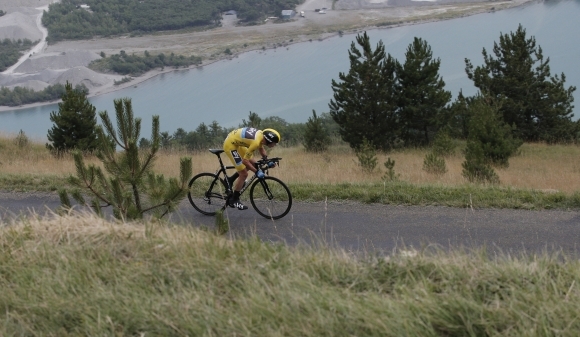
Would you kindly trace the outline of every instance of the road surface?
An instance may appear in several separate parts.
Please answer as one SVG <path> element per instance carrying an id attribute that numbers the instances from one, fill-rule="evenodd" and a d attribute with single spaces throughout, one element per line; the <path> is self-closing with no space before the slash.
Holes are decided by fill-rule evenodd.
<path id="1" fill-rule="evenodd" d="M 367 251 L 388 253 L 398 248 L 412 248 L 419 249 L 429 244 L 447 248 L 476 248 L 485 246 L 489 252 L 529 252 L 536 253 L 561 250 L 578 256 L 580 239 L 580 212 L 557 210 L 531 211 L 523 210 L 455 208 L 444 207 L 398 206 L 388 205 L 328 202 L 318 202 L 314 203 L 296 202 L 291 211 L 285 218 L 275 221 L 268 220 L 260 216 L 252 209 L 242 211 L 227 209 L 231 229 L 228 235 L 242 237 L 254 234 L 266 242 L 286 242 L 290 244 L 319 242 L 335 245 L 349 251 L 362 252 Z M 20 214 L 47 214 L 60 205 L 56 194 L 20 194 L 0 193 L 0 220 L 6 223 Z M 189 225 L 214 227 L 214 218 L 199 214 L 184 199 L 178 211 L 170 216 L 171 221 Z"/>

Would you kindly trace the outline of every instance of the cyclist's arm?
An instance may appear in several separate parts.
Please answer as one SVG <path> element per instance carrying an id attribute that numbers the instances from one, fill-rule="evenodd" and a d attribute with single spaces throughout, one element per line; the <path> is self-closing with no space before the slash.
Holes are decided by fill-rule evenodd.
<path id="1" fill-rule="evenodd" d="M 244 165 L 251 171 L 255 173 L 257 172 L 257 169 L 255 164 L 251 159 L 253 154 L 255 150 L 258 150 L 262 156 L 266 155 L 266 151 L 265 150 L 258 141 L 254 140 L 250 145 L 247 150 L 243 160 Z"/>
<path id="2" fill-rule="evenodd" d="M 257 172 L 257 170 L 255 164 L 251 160 L 244 158 L 243 160 L 243 164 L 245 165 L 247 169 L 255 173 Z"/>
<path id="3" fill-rule="evenodd" d="M 262 158 L 264 159 L 267 158 L 267 153 L 265 149 L 263 148 L 265 147 L 259 147 L 258 149 L 260 153 Z"/>

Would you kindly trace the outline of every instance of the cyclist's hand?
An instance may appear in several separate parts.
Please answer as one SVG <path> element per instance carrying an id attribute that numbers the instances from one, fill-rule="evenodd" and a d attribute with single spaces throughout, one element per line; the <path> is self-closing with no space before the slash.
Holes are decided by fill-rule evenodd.
<path id="1" fill-rule="evenodd" d="M 263 179 L 265 176 L 264 172 L 262 170 L 258 170 L 256 173 L 256 175 L 259 179 Z"/>
<path id="2" fill-rule="evenodd" d="M 270 168 L 274 168 L 276 165 L 276 163 L 274 162 L 268 162 L 268 167 Z"/>

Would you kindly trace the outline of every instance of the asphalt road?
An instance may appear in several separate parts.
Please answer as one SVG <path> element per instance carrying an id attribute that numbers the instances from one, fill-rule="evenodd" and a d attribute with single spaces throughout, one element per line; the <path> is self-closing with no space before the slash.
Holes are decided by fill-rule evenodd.
<path id="1" fill-rule="evenodd" d="M 263 218 L 252 209 L 241 211 L 228 208 L 226 214 L 230 222 L 230 235 L 237 237 L 256 235 L 264 241 L 294 244 L 299 242 L 332 244 L 354 252 L 377 252 L 388 253 L 398 248 L 405 249 L 413 248 L 419 249 L 428 245 L 436 245 L 442 248 L 476 248 L 485 246 L 488 252 L 516 253 L 525 251 L 535 253 L 560 250 L 577 256 L 580 251 L 580 212 L 556 210 L 539 211 L 406 206 L 328 202 L 307 203 L 299 202 L 294 204 L 291 211 L 285 218 L 275 221 Z M 0 221 L 7 222 L 19 215 L 35 214 L 44 215 L 59 206 L 58 196 L 51 194 L 20 194 L 0 193 Z M 214 218 L 197 213 L 184 199 L 178 212 L 170 215 L 170 220 L 188 225 L 214 227 Z"/>

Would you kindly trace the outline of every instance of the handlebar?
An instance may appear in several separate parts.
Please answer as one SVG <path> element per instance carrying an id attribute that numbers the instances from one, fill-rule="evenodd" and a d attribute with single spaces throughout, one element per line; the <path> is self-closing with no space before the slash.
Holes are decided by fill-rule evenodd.
<path id="1" fill-rule="evenodd" d="M 283 159 L 279 157 L 275 157 L 273 158 L 262 159 L 256 162 L 257 167 L 256 168 L 263 171 L 267 171 L 269 168 L 268 163 L 274 162 L 276 165 L 277 166 L 281 165 L 278 163 Z"/>

